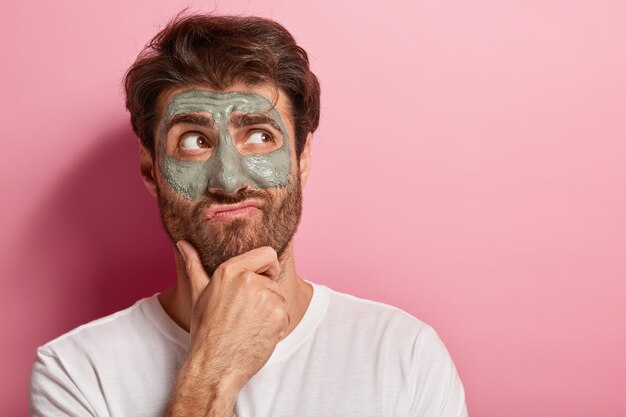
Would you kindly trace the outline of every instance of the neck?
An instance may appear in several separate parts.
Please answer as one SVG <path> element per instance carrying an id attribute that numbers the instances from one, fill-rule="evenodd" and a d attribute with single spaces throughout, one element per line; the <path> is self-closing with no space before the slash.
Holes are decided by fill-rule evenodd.
<path id="1" fill-rule="evenodd" d="M 292 242 L 290 242 L 279 261 L 280 271 L 278 282 L 282 294 L 287 301 L 291 321 L 287 333 L 291 333 L 303 317 L 312 296 L 312 287 L 296 274 Z M 173 285 L 158 296 L 160 302 L 169 317 L 185 330 L 189 332 L 191 317 L 191 292 L 183 258 L 175 247 L 174 252 L 176 265 L 177 279 Z"/>

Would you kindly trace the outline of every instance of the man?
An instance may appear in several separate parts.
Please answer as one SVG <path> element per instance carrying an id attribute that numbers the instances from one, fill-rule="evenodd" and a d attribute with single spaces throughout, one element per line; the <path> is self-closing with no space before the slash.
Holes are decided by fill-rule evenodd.
<path id="1" fill-rule="evenodd" d="M 283 27 L 269 19 L 196 15 L 176 18 L 150 42 L 126 75 L 127 106 L 134 129 L 141 141 L 141 172 L 148 190 L 158 199 L 163 226 L 176 247 L 177 280 L 166 292 L 140 301 L 128 309 L 83 326 L 39 348 L 31 377 L 31 407 L 34 415 L 110 416 L 371 416 L 466 416 L 463 388 L 446 349 L 430 327 L 396 308 L 346 295 L 302 279 L 295 270 L 292 242 L 301 214 L 301 188 L 306 182 L 311 166 L 311 138 L 319 123 L 319 83 L 309 68 L 307 56 Z"/>

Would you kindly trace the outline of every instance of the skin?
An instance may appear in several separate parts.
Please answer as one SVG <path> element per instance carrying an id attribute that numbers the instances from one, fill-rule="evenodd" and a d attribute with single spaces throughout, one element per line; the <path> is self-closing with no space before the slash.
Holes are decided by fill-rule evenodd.
<path id="1" fill-rule="evenodd" d="M 172 98 L 160 123 L 158 143 L 161 149 L 163 172 L 169 185 L 190 199 L 197 199 L 211 186 L 219 186 L 230 193 L 244 183 L 253 188 L 285 187 L 291 169 L 290 150 L 290 139 L 281 116 L 270 100 L 260 94 L 236 92 L 222 93 L 203 90 L 188 90 L 177 94 Z M 182 160 L 167 153 L 165 148 L 166 142 L 167 126 L 178 115 L 186 113 L 208 113 L 218 129 L 218 135 L 215 145 L 215 150 L 208 159 L 201 161 Z M 281 146 L 266 153 L 243 155 L 239 152 L 228 128 L 229 120 L 235 112 L 241 112 L 268 115 L 276 124 L 282 136 Z"/>
<path id="2" fill-rule="evenodd" d="M 159 151 L 157 160 L 169 187 L 159 187 L 158 199 L 162 222 L 172 242 L 187 240 L 194 245 L 208 274 L 212 275 L 220 264 L 230 258 L 260 246 L 272 246 L 282 256 L 296 229 L 301 211 L 301 184 L 297 175 L 288 175 L 291 169 L 290 135 L 276 106 L 261 94 L 237 92 L 214 92 L 191 87 L 185 91 L 175 92 L 165 106 L 164 115 L 161 119 L 155 145 Z M 205 221 L 213 208 L 241 202 L 256 205 L 259 209 L 255 215 L 226 222 Z M 274 91 L 273 101 L 279 99 Z"/>
<path id="3" fill-rule="evenodd" d="M 159 299 L 168 315 L 183 328 L 190 332 L 191 342 L 189 353 L 178 374 L 167 415 L 172 416 L 200 415 L 213 416 L 232 416 L 237 395 L 254 374 L 258 372 L 268 360 L 277 343 L 293 331 L 306 311 L 312 295 L 312 287 L 296 273 L 292 243 L 288 244 L 279 261 L 275 249 L 266 246 L 253 249 L 224 261 L 211 276 L 207 275 L 196 249 L 188 242 L 180 240 L 175 251 L 177 279 L 173 286 L 160 295 Z M 187 199 L 195 193 L 168 180 L 166 153 L 172 155 L 165 136 L 161 135 L 153 157 L 147 149 L 141 147 L 141 171 L 146 187 L 156 197 L 158 188 L 179 194 Z M 309 133 L 299 163 L 295 155 L 294 130 L 288 99 L 280 92 L 276 104 L 276 111 L 285 128 L 284 143 L 277 149 L 288 150 L 290 166 L 288 176 L 299 175 L 302 186 L 306 183 L 310 169 L 311 135 Z M 242 189 L 260 187 L 282 199 L 286 191 L 277 183 L 275 188 L 254 178 L 254 168 L 244 168 L 237 174 L 240 181 L 229 189 L 228 182 L 207 182 L 208 191 L 232 195 Z M 259 95 L 271 102 L 277 91 L 268 87 L 235 85 L 219 94 L 238 93 L 227 97 Z M 173 99 L 186 91 L 211 91 L 197 86 L 165 93 L 159 100 L 162 119 L 166 118 Z M 246 154 L 245 145 L 220 134 L 219 140 L 228 141 L 242 153 Z M 199 154 L 190 159 L 204 165 L 212 156 Z M 246 158 L 235 155 L 241 163 Z M 227 130 L 237 133 L 229 124 Z M 216 175 L 224 174 L 218 169 Z M 280 178 L 278 173 L 273 177 Z"/>

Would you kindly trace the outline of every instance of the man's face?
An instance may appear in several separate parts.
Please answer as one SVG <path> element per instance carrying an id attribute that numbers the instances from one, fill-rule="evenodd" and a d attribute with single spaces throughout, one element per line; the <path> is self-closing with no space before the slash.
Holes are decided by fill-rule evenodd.
<path id="1" fill-rule="evenodd" d="M 169 92 L 160 101 L 160 121 L 155 133 L 155 169 L 157 192 L 163 226 L 174 242 L 183 239 L 190 241 L 196 248 L 209 275 L 225 260 L 260 246 L 272 246 L 281 256 L 292 238 L 299 222 L 302 204 L 300 177 L 295 156 L 294 132 L 287 98 L 270 87 L 247 87 L 238 85 L 225 91 L 218 92 L 199 87 L 189 87 Z"/>

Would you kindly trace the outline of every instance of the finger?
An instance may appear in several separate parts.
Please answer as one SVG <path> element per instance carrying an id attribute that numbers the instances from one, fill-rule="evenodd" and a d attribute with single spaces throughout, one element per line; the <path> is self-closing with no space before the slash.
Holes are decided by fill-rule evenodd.
<path id="1" fill-rule="evenodd" d="M 279 341 L 284 339 L 288 334 L 288 330 L 290 326 L 291 320 L 291 318 L 288 310 L 287 309 L 285 316 L 285 323 L 283 323 L 283 326 L 279 333 L 279 338 L 278 336 Z"/>
<path id="2" fill-rule="evenodd" d="M 263 287 L 268 290 L 274 293 L 278 294 L 282 296 L 281 292 L 282 293 L 280 285 L 275 281 L 268 279 L 268 277 L 264 275 L 256 274 L 261 280 L 260 282 Z"/>
<path id="3" fill-rule="evenodd" d="M 291 322 L 291 318 L 289 312 L 290 311 L 287 311 L 286 318 L 287 319 L 287 323 L 286 328 L 289 328 Z"/>
<path id="4" fill-rule="evenodd" d="M 203 290 L 205 289 L 209 282 L 209 278 L 203 266 L 198 253 L 190 243 L 184 240 L 180 240 L 176 244 L 185 262 L 187 275 L 190 283 L 192 299 L 192 306 L 194 306 Z"/>
<path id="5" fill-rule="evenodd" d="M 283 330 L 286 331 L 290 324 L 291 320 L 290 314 L 286 298 L 281 294 L 270 290 L 277 299 L 277 303 L 282 304 L 285 310 L 285 315 L 286 323 Z"/>
<path id="6" fill-rule="evenodd" d="M 277 302 L 282 304 L 287 305 L 287 299 L 279 292 L 279 288 L 277 284 L 273 281 L 265 280 L 269 285 L 265 285 L 265 289 L 270 292 L 272 297 L 276 297 L 277 298 Z M 275 285 L 270 285 L 273 284 Z"/>
<path id="7" fill-rule="evenodd" d="M 267 245 L 262 247 L 256 248 L 230 259 L 225 262 L 233 263 L 246 270 L 252 271 L 258 274 L 263 275 L 275 281 L 279 278 L 280 266 L 278 260 L 276 251 Z"/>

